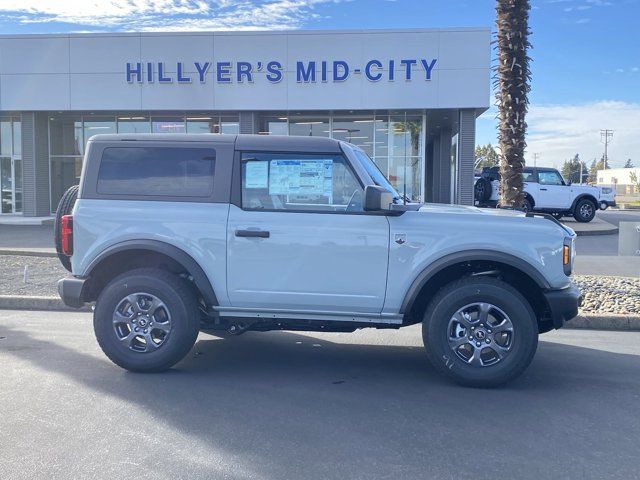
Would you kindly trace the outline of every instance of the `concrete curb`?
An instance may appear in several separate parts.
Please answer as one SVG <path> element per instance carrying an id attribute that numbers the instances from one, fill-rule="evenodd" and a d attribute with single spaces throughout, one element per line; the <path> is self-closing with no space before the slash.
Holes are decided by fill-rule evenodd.
<path id="1" fill-rule="evenodd" d="M 612 226 L 612 228 L 605 229 L 601 230 L 591 230 L 575 231 L 577 236 L 589 236 L 604 235 L 617 234 L 619 231 L 618 227 Z"/>
<path id="2" fill-rule="evenodd" d="M 640 331 L 640 315 L 617 315 L 581 314 L 565 324 L 565 328 L 574 329 L 608 330 L 629 331 Z M 71 308 L 65 305 L 60 298 L 54 297 L 20 296 L 0 296 L 0 310 L 4 309 L 9 310 L 34 310 L 49 311 L 90 312 L 92 306 L 86 306 L 81 309 L 77 309 Z"/>
<path id="3" fill-rule="evenodd" d="M 565 328 L 574 329 L 608 330 L 631 331 L 640 331 L 640 315 L 627 315 L 605 314 L 581 314 L 576 317 L 565 324 Z"/>
<path id="4" fill-rule="evenodd" d="M 31 310 L 54 311 L 68 311 L 72 312 L 85 311 L 91 311 L 90 305 L 80 309 L 76 309 L 66 306 L 59 297 L 20 296 L 0 295 L 0 309 L 15 310 Z"/>
<path id="5" fill-rule="evenodd" d="M 57 257 L 55 251 L 38 250 L 18 249 L 6 249 L 0 248 L 0 255 L 21 256 L 46 257 Z"/>

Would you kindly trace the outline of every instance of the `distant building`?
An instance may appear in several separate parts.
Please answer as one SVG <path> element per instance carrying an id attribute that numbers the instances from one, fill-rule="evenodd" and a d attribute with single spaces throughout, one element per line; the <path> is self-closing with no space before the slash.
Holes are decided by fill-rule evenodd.
<path id="1" fill-rule="evenodd" d="M 638 189 L 638 185 L 631 180 L 632 172 L 635 172 L 636 177 L 640 180 L 640 168 L 616 168 L 614 169 L 598 170 L 597 173 L 596 183 L 599 185 L 611 185 L 616 187 L 616 192 L 619 194 L 635 194 L 640 193 Z"/>

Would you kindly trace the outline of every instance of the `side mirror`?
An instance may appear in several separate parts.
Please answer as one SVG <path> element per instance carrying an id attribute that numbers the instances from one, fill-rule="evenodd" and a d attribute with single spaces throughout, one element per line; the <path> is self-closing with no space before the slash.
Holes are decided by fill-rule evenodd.
<path id="1" fill-rule="evenodd" d="M 572 181 L 570 180 L 567 181 L 567 186 L 571 186 L 572 185 Z"/>
<path id="2" fill-rule="evenodd" d="M 364 193 L 364 205 L 363 207 L 364 211 L 385 211 L 390 210 L 390 205 L 393 204 L 393 195 L 383 187 L 375 185 L 366 185 Z"/>

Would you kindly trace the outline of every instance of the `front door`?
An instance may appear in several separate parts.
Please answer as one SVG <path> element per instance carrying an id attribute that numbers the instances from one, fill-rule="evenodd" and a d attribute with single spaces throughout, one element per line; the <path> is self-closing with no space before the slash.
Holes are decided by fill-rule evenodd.
<path id="1" fill-rule="evenodd" d="M 243 153 L 241 164 L 241 204 L 230 206 L 227 235 L 227 289 L 231 306 L 249 308 L 370 313 L 380 313 L 384 302 L 388 262 L 389 224 L 385 216 L 366 214 L 362 209 L 363 189 L 346 159 L 341 155 L 263 153 Z"/>
<path id="2" fill-rule="evenodd" d="M 560 209 L 568 209 L 571 205 L 571 191 L 570 187 L 566 186 L 562 178 L 558 172 L 554 170 L 538 170 L 538 181 L 539 193 L 536 204 L 537 208 Z"/>

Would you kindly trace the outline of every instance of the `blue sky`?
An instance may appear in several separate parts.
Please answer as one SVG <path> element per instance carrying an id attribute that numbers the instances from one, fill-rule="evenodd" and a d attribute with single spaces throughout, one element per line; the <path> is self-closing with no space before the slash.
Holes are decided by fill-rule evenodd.
<path id="1" fill-rule="evenodd" d="M 528 154 L 539 153 L 542 163 L 553 165 L 578 152 L 587 161 L 601 154 L 602 147 L 598 132 L 601 127 L 615 130 L 610 156 L 615 166 L 630 158 L 640 166 L 640 0 L 533 0 L 531 13 L 533 73 Z M 150 30 L 312 29 L 367 28 L 410 28 L 468 26 L 494 26 L 494 0 L 489 0 L 118 0 L 97 2 L 93 0 L 0 0 L 0 33 L 33 33 Z M 494 111 L 489 111 L 478 120 L 478 143 L 495 142 Z"/>

